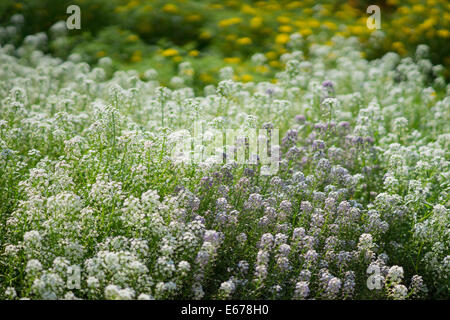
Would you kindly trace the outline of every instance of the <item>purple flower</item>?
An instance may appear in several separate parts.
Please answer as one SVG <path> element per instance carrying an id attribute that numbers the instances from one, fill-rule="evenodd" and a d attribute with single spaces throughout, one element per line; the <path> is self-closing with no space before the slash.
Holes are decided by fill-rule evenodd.
<path id="1" fill-rule="evenodd" d="M 306 117 L 303 115 L 299 115 L 295 116 L 295 121 L 299 123 L 304 123 L 306 121 Z"/>
<path id="2" fill-rule="evenodd" d="M 329 88 L 334 89 L 334 86 L 332 81 L 330 80 L 326 80 L 322 83 L 322 87 L 325 88 Z"/>

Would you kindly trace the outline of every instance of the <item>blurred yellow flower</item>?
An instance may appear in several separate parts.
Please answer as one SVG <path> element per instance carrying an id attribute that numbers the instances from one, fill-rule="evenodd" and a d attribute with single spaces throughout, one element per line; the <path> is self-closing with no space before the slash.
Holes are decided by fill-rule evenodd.
<path id="1" fill-rule="evenodd" d="M 403 55 L 407 52 L 406 51 L 402 42 L 396 41 L 398 42 L 393 42 L 392 44 L 392 48 L 398 52 L 399 54 Z"/>
<path id="2" fill-rule="evenodd" d="M 278 15 L 277 20 L 280 24 L 287 24 L 292 20 L 288 17 L 284 16 L 279 16 Z"/>
<path id="3" fill-rule="evenodd" d="M 426 8 L 421 4 L 415 4 L 417 5 L 413 5 L 412 10 L 415 13 L 420 13 L 424 12 Z"/>
<path id="4" fill-rule="evenodd" d="M 169 3 L 165 5 L 164 5 L 162 9 L 164 12 L 169 13 L 177 13 L 178 11 L 178 7 L 174 4 Z"/>
<path id="5" fill-rule="evenodd" d="M 106 56 L 106 52 L 104 51 L 98 51 L 96 54 L 97 57 L 100 58 Z"/>
<path id="6" fill-rule="evenodd" d="M 264 74 L 265 73 L 269 72 L 269 68 L 268 67 L 263 65 L 264 66 L 259 65 L 261 66 L 256 66 L 255 71 L 256 69 L 256 72 Z"/>
<path id="7" fill-rule="evenodd" d="M 320 27 L 320 23 L 321 24 L 318 20 L 312 19 L 310 20 L 308 20 L 308 26 L 312 28 L 316 28 Z"/>
<path id="8" fill-rule="evenodd" d="M 134 52 L 130 60 L 132 61 L 130 62 L 140 62 L 142 59 L 142 52 L 139 50 L 138 50 Z"/>
<path id="9" fill-rule="evenodd" d="M 244 4 L 241 9 L 241 12 L 245 14 L 257 15 L 255 14 L 257 14 L 257 10 L 246 4 Z"/>
<path id="10" fill-rule="evenodd" d="M 288 3 L 286 6 L 287 9 L 293 9 L 298 8 L 302 6 L 302 2 L 300 1 L 295 1 Z"/>
<path id="11" fill-rule="evenodd" d="M 244 74 L 241 76 L 241 80 L 244 82 L 249 82 L 253 80 L 253 76 L 248 74 Z"/>
<path id="12" fill-rule="evenodd" d="M 118 6 L 114 8 L 114 12 L 116 13 L 120 13 L 125 12 L 128 10 L 128 7 L 124 6 Z"/>
<path id="13" fill-rule="evenodd" d="M 212 9 L 218 10 L 223 9 L 223 5 L 215 3 L 216 4 L 211 4 L 208 6 Z"/>
<path id="14" fill-rule="evenodd" d="M 450 34 L 449 30 L 443 29 L 441 29 L 437 31 L 438 36 L 442 38 L 448 38 L 450 35 Z"/>
<path id="15" fill-rule="evenodd" d="M 399 0 L 387 0 L 387 4 L 392 5 L 390 6 L 394 6 L 398 5 Z"/>
<path id="16" fill-rule="evenodd" d="M 265 53 L 266 57 L 270 60 L 275 60 L 277 57 L 277 53 L 273 51 L 270 51 Z"/>
<path id="17" fill-rule="evenodd" d="M 179 62 L 182 61 L 182 57 L 180 56 L 176 56 L 171 59 L 175 62 Z"/>
<path id="18" fill-rule="evenodd" d="M 303 28 L 305 29 L 302 29 L 299 31 L 302 36 L 307 36 L 312 34 L 313 32 L 312 30 L 308 28 Z"/>
<path id="19" fill-rule="evenodd" d="M 273 60 L 269 62 L 269 65 L 274 68 L 279 68 L 281 67 L 281 63 L 277 60 Z"/>
<path id="20" fill-rule="evenodd" d="M 188 76 L 193 76 L 195 72 L 194 69 L 188 68 L 190 69 L 187 69 L 183 70 L 183 72 L 182 73 Z"/>
<path id="21" fill-rule="evenodd" d="M 241 61 L 242 60 L 238 57 L 225 57 L 224 60 L 224 62 L 231 64 L 239 64 Z"/>
<path id="22" fill-rule="evenodd" d="M 134 1 L 130 1 L 127 5 L 128 8 L 131 9 L 136 7 L 139 6 L 139 1 L 133 0 Z"/>
<path id="23" fill-rule="evenodd" d="M 200 39 L 207 39 L 211 38 L 211 33 L 208 31 L 202 31 L 199 36 Z"/>
<path id="24" fill-rule="evenodd" d="M 238 17 L 236 17 L 232 18 L 226 19 L 219 21 L 218 26 L 221 27 L 227 27 L 232 25 L 241 23 L 242 21 L 242 19 Z"/>
<path id="25" fill-rule="evenodd" d="M 149 12 L 153 10 L 153 7 L 152 6 L 147 4 L 148 5 L 146 5 L 139 9 L 142 10 L 144 12 Z"/>
<path id="26" fill-rule="evenodd" d="M 291 33 L 292 31 L 292 27 L 288 25 L 283 25 L 279 27 L 279 32 L 286 33 Z"/>
<path id="27" fill-rule="evenodd" d="M 250 20 L 250 27 L 255 29 L 261 27 L 263 23 L 263 19 L 260 17 L 255 17 Z"/>
<path id="28" fill-rule="evenodd" d="M 131 42 L 135 42 L 139 39 L 138 36 L 134 35 L 131 35 L 127 37 L 127 41 Z"/>
<path id="29" fill-rule="evenodd" d="M 190 15 L 185 18 L 186 21 L 191 22 L 198 22 L 202 20 L 202 16 L 198 14 L 192 14 L 194 15 Z"/>
<path id="30" fill-rule="evenodd" d="M 248 45 L 252 43 L 252 39 L 248 37 L 245 37 L 237 39 L 237 43 L 240 45 Z"/>
<path id="31" fill-rule="evenodd" d="M 427 30 L 428 29 L 432 28 L 435 24 L 436 22 L 434 18 L 429 18 L 427 19 L 423 22 L 423 23 L 419 25 L 419 28 Z"/>
<path id="32" fill-rule="evenodd" d="M 169 49 L 163 50 L 161 54 L 165 57 L 170 57 L 178 55 L 178 51 L 176 49 L 170 48 Z"/>
<path id="33" fill-rule="evenodd" d="M 214 80 L 212 76 L 206 73 L 201 73 L 199 76 L 200 80 L 205 83 L 210 83 L 214 81 L 212 80 Z"/>
<path id="34" fill-rule="evenodd" d="M 278 44 L 286 44 L 290 39 L 289 35 L 284 33 L 283 33 L 276 35 L 275 42 Z"/>
<path id="35" fill-rule="evenodd" d="M 191 50 L 190 52 L 189 50 L 189 55 L 193 57 L 195 57 L 199 56 L 200 52 L 197 50 Z"/>

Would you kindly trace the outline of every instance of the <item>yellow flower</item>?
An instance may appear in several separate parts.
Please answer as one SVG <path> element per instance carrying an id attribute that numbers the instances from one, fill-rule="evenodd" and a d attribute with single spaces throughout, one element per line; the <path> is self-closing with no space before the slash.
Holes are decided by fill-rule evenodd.
<path id="1" fill-rule="evenodd" d="M 225 4 L 229 7 L 234 8 L 235 8 L 239 6 L 239 2 L 238 1 L 230 0 Z"/>
<path id="2" fill-rule="evenodd" d="M 193 76 L 195 72 L 194 69 L 188 68 L 190 69 L 187 69 L 183 70 L 183 74 L 187 75 L 188 76 Z"/>
<path id="3" fill-rule="evenodd" d="M 178 12 L 178 7 L 174 4 L 169 3 L 169 4 L 164 5 L 162 9 L 164 12 L 169 13 L 173 13 L 171 14 Z"/>
<path id="4" fill-rule="evenodd" d="M 350 31 L 354 34 L 359 35 L 363 34 L 367 29 L 367 28 L 360 26 L 354 26 L 352 27 L 351 27 Z"/>
<path id="5" fill-rule="evenodd" d="M 257 15 L 255 14 L 257 14 L 257 10 L 246 4 L 244 4 L 241 9 L 241 12 L 245 14 Z"/>
<path id="6" fill-rule="evenodd" d="M 96 54 L 97 57 L 100 58 L 106 56 L 106 52 L 104 51 L 98 51 Z"/>
<path id="7" fill-rule="evenodd" d="M 179 62 L 182 61 L 182 57 L 180 56 L 176 56 L 171 59 L 175 62 Z"/>
<path id="8" fill-rule="evenodd" d="M 200 39 L 207 39 L 211 38 L 211 36 L 210 32 L 205 30 L 206 31 L 202 31 L 199 36 Z"/>
<path id="9" fill-rule="evenodd" d="M 250 27 L 256 29 L 262 26 L 263 22 L 263 19 L 260 17 L 255 17 L 250 20 Z"/>
<path id="10" fill-rule="evenodd" d="M 275 42 L 278 44 L 286 44 L 290 39 L 289 35 L 284 33 L 283 33 L 276 35 Z"/>
<path id="11" fill-rule="evenodd" d="M 142 59 L 142 52 L 138 50 L 134 52 L 130 60 L 132 61 L 130 62 L 140 62 Z"/>
<path id="12" fill-rule="evenodd" d="M 240 45 L 248 45 L 252 43 L 252 39 L 248 37 L 245 37 L 237 39 L 237 43 Z"/>
<path id="13" fill-rule="evenodd" d="M 262 73 L 263 74 L 268 72 L 269 70 L 269 68 L 268 67 L 263 65 L 264 66 L 259 65 L 261 66 L 256 66 L 256 68 L 255 68 L 258 73 Z"/>
<path id="14" fill-rule="evenodd" d="M 423 23 L 419 25 L 419 29 L 426 30 L 432 28 L 433 26 L 436 22 L 433 18 L 430 18 L 426 19 Z"/>
<path id="15" fill-rule="evenodd" d="M 437 31 L 438 36 L 442 38 L 448 38 L 450 36 L 450 32 L 448 30 L 444 29 L 441 29 Z"/>
<path id="16" fill-rule="evenodd" d="M 281 67 L 281 63 L 277 60 L 273 60 L 269 62 L 269 65 L 274 68 L 279 68 Z"/>
<path id="17" fill-rule="evenodd" d="M 398 0 L 387 0 L 387 4 L 392 5 L 390 6 L 394 6 L 398 5 Z"/>
<path id="18" fill-rule="evenodd" d="M 224 57 L 224 62 L 231 64 L 239 64 L 241 61 L 242 60 L 238 57 L 226 57 L 225 59 Z"/>
<path id="19" fill-rule="evenodd" d="M 131 35 L 127 37 L 127 41 L 132 42 L 136 42 L 139 38 L 135 35 Z"/>
<path id="20" fill-rule="evenodd" d="M 277 3 L 270 3 L 266 5 L 266 10 L 271 11 L 277 11 L 281 9 L 279 4 Z"/>
<path id="21" fill-rule="evenodd" d="M 287 24 L 292 20 L 288 17 L 284 16 L 279 16 L 278 15 L 277 20 L 280 24 Z"/>
<path id="22" fill-rule="evenodd" d="M 191 50 L 189 53 L 189 55 L 193 57 L 196 57 L 201 53 L 197 50 Z"/>
<path id="23" fill-rule="evenodd" d="M 248 74 L 244 74 L 241 76 L 241 80 L 244 82 L 249 82 L 253 80 L 253 76 Z"/>
<path id="24" fill-rule="evenodd" d="M 202 20 L 202 16 L 198 14 L 192 14 L 194 15 L 190 15 L 185 18 L 186 21 L 191 22 L 197 22 Z"/>
<path id="25" fill-rule="evenodd" d="M 170 57 L 178 55 L 178 51 L 176 49 L 170 48 L 165 50 L 160 53 L 165 57 Z"/>
<path id="26" fill-rule="evenodd" d="M 279 27 L 279 32 L 286 33 L 291 33 L 292 31 L 292 27 L 288 25 L 283 25 Z"/>
<path id="27" fill-rule="evenodd" d="M 153 7 L 152 6 L 147 4 L 148 5 L 146 5 L 139 9 L 142 11 L 145 12 L 149 12 L 153 10 Z"/>
<path id="28" fill-rule="evenodd" d="M 120 13 L 125 12 L 129 9 L 125 6 L 118 6 L 114 8 L 114 12 L 116 13 Z"/>
<path id="29" fill-rule="evenodd" d="M 200 80 L 205 83 L 209 83 L 213 82 L 213 77 L 210 75 L 206 73 L 201 73 L 199 76 Z"/>
<path id="30" fill-rule="evenodd" d="M 226 19 L 219 21 L 218 26 L 221 27 L 227 27 L 232 25 L 241 23 L 242 19 L 238 17 L 236 17 L 232 18 Z"/>
<path id="31" fill-rule="evenodd" d="M 392 48 L 398 52 L 399 54 L 403 55 L 407 52 L 406 51 L 404 47 L 402 42 L 397 41 L 397 42 L 392 43 Z"/>
<path id="32" fill-rule="evenodd" d="M 409 13 L 410 9 L 410 8 L 406 6 L 401 6 L 403 7 L 398 8 L 398 10 L 397 10 L 399 14 L 403 15 L 407 15 Z"/>
<path id="33" fill-rule="evenodd" d="M 218 10 L 223 9 L 223 5 L 219 4 L 211 4 L 208 6 L 212 9 Z"/>
<path id="34" fill-rule="evenodd" d="M 417 4 L 412 7 L 412 11 L 415 13 L 420 13 L 424 12 L 426 8 L 421 4 Z"/>
<path id="35" fill-rule="evenodd" d="M 311 29 L 307 28 L 303 28 L 305 29 L 302 29 L 299 31 L 302 36 L 307 36 L 312 34 L 313 33 Z"/>
<path id="36" fill-rule="evenodd" d="M 273 51 L 270 51 L 265 54 L 266 56 L 269 60 L 275 60 L 277 57 L 277 53 Z"/>
<path id="37" fill-rule="evenodd" d="M 318 20 L 312 19 L 308 21 L 308 25 L 312 28 L 318 28 L 320 26 L 320 22 Z"/>
<path id="38" fill-rule="evenodd" d="M 287 52 L 286 48 L 284 48 L 284 47 L 280 45 L 276 45 L 275 47 L 276 51 L 280 54 L 278 55 L 281 55 Z"/>
<path id="39" fill-rule="evenodd" d="M 446 22 L 450 22 L 450 13 L 446 12 L 444 14 L 444 19 Z"/>
<path id="40" fill-rule="evenodd" d="M 139 5 L 139 1 L 133 0 L 134 1 L 130 1 L 127 5 L 128 8 L 131 9 L 138 6 Z"/>
<path id="41" fill-rule="evenodd" d="M 302 6 L 302 2 L 300 1 L 295 1 L 288 3 L 286 6 L 287 9 L 293 9 L 298 8 Z"/>

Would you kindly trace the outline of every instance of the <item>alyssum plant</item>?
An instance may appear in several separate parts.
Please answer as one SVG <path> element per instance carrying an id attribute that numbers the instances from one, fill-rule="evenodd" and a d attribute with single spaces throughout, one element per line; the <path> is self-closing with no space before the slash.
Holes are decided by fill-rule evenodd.
<path id="1" fill-rule="evenodd" d="M 242 83 L 231 80 L 233 69 L 224 70 L 218 87 L 206 86 L 204 95 L 194 95 L 194 89 L 181 84 L 176 90 L 159 86 L 156 70 L 149 70 L 145 82 L 136 71 L 119 71 L 109 76 L 111 60 L 103 57 L 93 69 L 73 54 L 66 62 L 47 56 L 37 49 L 45 37 L 36 35 L 17 48 L 5 43 L 0 49 L 0 299 L 400 299 L 449 298 L 449 155 L 450 91 L 442 77 L 442 66 L 433 66 L 427 59 L 427 46 L 418 46 L 415 58 L 401 58 L 393 52 L 371 62 L 362 58 L 355 39 L 333 38 L 334 46 L 312 45 L 307 59 L 300 50 L 282 55 L 287 68 L 277 75 L 278 82 Z M 216 131 L 231 129 L 247 132 L 279 130 L 281 139 L 271 142 L 278 170 L 269 175 L 261 174 L 261 159 L 243 164 L 233 158 L 233 143 L 218 151 L 224 153 L 225 164 L 205 157 L 195 161 L 177 161 L 172 154 L 179 136 L 193 131 L 195 121 L 203 121 L 202 142 L 213 138 Z M 244 148 L 249 146 L 245 138 L 234 142 Z"/>

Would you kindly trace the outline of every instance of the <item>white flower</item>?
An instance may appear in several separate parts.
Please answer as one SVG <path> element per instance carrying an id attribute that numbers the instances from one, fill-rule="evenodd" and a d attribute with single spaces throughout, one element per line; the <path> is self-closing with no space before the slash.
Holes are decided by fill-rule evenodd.
<path id="1" fill-rule="evenodd" d="M 399 284 L 396 284 L 393 288 L 391 294 L 392 298 L 396 300 L 402 300 L 406 299 L 408 292 L 407 288 L 403 285 Z"/>
<path id="2" fill-rule="evenodd" d="M 399 266 L 395 265 L 390 268 L 388 272 L 387 279 L 394 283 L 398 283 L 402 281 L 404 275 L 403 268 Z"/>
<path id="3" fill-rule="evenodd" d="M 222 290 L 226 296 L 233 294 L 236 288 L 234 281 L 230 280 L 227 281 L 220 284 L 220 290 Z"/>

